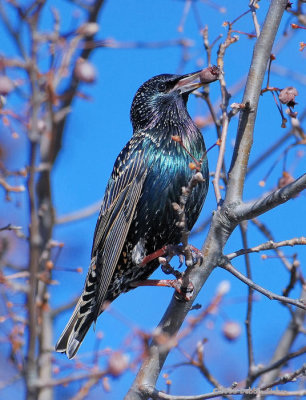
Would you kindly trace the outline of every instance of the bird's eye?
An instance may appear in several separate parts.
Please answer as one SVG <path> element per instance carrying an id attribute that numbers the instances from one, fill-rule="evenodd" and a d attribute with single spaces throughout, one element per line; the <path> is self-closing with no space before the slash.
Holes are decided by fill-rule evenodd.
<path id="1" fill-rule="evenodd" d="M 158 82 L 158 90 L 162 92 L 163 92 L 165 91 L 167 87 L 165 83 L 164 82 L 160 82 L 159 84 Z"/>

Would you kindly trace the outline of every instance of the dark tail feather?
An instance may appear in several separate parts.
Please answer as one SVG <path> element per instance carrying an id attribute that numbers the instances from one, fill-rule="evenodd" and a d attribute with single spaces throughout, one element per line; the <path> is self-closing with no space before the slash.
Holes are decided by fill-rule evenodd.
<path id="1" fill-rule="evenodd" d="M 93 319 L 91 315 L 87 313 L 80 316 L 80 306 L 82 302 L 82 296 L 81 296 L 70 319 L 56 344 L 55 349 L 58 352 L 65 353 L 69 359 L 73 358 L 77 352 L 83 340 L 93 321 Z"/>
<path id="2" fill-rule="evenodd" d="M 91 263 L 86 280 L 84 290 L 74 310 L 72 315 L 60 337 L 54 349 L 59 352 L 66 353 L 69 359 L 73 358 L 77 352 L 84 338 L 92 323 L 94 322 L 96 313 L 95 307 L 96 303 L 95 299 L 96 283 L 96 272 Z"/>

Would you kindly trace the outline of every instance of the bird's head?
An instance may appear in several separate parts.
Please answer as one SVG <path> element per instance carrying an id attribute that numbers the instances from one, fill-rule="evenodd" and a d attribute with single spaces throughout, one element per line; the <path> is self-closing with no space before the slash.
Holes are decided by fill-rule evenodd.
<path id="1" fill-rule="evenodd" d="M 133 100 L 130 114 L 134 132 L 136 131 L 150 129 L 157 127 L 175 126 L 185 119 L 189 117 L 186 107 L 187 100 L 190 93 L 205 84 L 218 79 L 220 73 L 219 68 L 213 66 L 194 73 L 183 75 L 162 74 L 154 77 L 144 83 L 138 90 Z"/>

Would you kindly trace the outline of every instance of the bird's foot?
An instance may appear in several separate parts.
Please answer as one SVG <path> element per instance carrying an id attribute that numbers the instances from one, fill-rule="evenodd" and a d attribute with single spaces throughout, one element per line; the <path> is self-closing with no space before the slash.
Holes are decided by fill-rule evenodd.
<path id="1" fill-rule="evenodd" d="M 172 273 L 177 279 L 181 277 L 180 273 L 172 268 L 169 263 L 174 256 L 178 256 L 180 262 L 179 269 L 183 264 L 185 258 L 185 264 L 188 266 L 200 265 L 203 261 L 203 255 L 201 251 L 192 245 L 188 245 L 184 247 L 181 245 L 166 245 L 160 249 L 144 257 L 140 264 L 141 267 L 158 258 L 160 264 L 162 265 L 162 269 L 164 273 L 168 274 Z"/>
<path id="2" fill-rule="evenodd" d="M 178 256 L 180 262 L 179 269 L 185 261 L 186 267 L 191 267 L 196 265 L 200 265 L 203 261 L 203 255 L 201 251 L 192 245 L 186 245 L 188 246 L 176 245 L 170 245 L 163 247 L 164 255 L 159 257 L 159 261 L 162 266 L 163 271 L 166 273 L 173 273 L 176 278 L 180 278 L 177 275 L 178 271 L 175 271 L 169 264 L 171 260 L 174 256 Z M 169 270 L 171 272 L 166 272 Z"/>
<path id="3" fill-rule="evenodd" d="M 190 281 L 187 286 L 181 286 L 183 285 L 183 281 L 180 277 L 179 279 L 171 280 L 153 280 L 137 281 L 130 284 L 134 287 L 146 286 L 167 287 L 171 287 L 175 289 L 178 294 L 184 298 L 184 300 L 189 301 L 191 300 L 194 288 L 192 283 Z"/>

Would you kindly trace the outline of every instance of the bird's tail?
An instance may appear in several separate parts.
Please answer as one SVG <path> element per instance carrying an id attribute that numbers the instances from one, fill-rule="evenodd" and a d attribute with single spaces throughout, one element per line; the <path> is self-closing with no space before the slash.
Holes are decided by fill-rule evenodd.
<path id="1" fill-rule="evenodd" d="M 96 318 L 95 307 L 96 303 L 95 299 L 96 285 L 96 273 L 93 260 L 89 269 L 83 292 L 78 301 L 73 312 L 73 313 L 54 348 L 58 352 L 65 353 L 69 359 L 73 358 L 77 352 L 89 328 Z"/>

